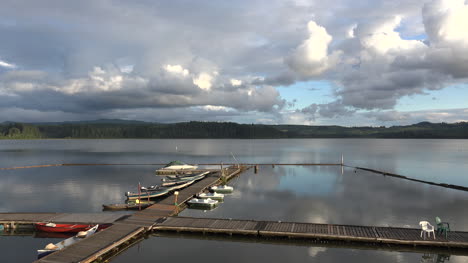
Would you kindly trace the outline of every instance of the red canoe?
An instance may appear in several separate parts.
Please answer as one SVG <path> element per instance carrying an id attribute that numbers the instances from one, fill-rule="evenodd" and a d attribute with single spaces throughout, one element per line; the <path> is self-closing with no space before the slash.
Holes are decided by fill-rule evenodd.
<path id="1" fill-rule="evenodd" d="M 50 232 L 67 232 L 76 233 L 82 231 L 86 231 L 93 227 L 95 225 L 93 224 L 65 224 L 45 223 L 35 223 L 35 228 L 37 231 Z M 109 224 L 101 224 L 103 225 L 99 225 L 99 229 L 103 229 L 111 225 Z"/>

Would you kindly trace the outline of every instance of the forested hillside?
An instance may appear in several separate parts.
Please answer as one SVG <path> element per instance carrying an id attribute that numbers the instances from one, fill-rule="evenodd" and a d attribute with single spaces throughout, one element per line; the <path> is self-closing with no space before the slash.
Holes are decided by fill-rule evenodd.
<path id="1" fill-rule="evenodd" d="M 15 123 L 11 122 L 0 124 L 0 139 L 29 139 L 52 138 L 180 138 L 228 138 L 251 139 L 276 138 L 468 138 L 468 123 L 464 122 L 451 124 L 422 122 L 414 125 L 385 127 L 357 127 L 323 126 L 278 125 L 242 124 L 227 122 L 189 122 L 168 124 L 128 121 L 110 120 L 100 120 L 102 121 L 82 122 L 52 123 Z"/>

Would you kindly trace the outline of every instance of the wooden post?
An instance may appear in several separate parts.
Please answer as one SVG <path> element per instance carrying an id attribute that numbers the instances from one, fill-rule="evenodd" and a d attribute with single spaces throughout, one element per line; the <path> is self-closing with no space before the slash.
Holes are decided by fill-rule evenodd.
<path id="1" fill-rule="evenodd" d="M 342 153 L 341 155 L 341 166 L 345 165 L 344 164 L 344 158 Z"/>
<path id="2" fill-rule="evenodd" d="M 141 210 L 141 204 L 140 200 L 141 194 L 141 185 L 139 181 L 138 186 L 138 197 L 137 201 L 139 206 L 139 210 Z"/>
<path id="3" fill-rule="evenodd" d="M 176 208 L 176 212 L 178 215 L 178 205 L 177 201 L 179 193 L 180 192 L 176 191 L 174 192 L 175 200 L 174 204 Z"/>
<path id="4" fill-rule="evenodd" d="M 254 173 L 257 174 L 258 172 L 259 167 L 260 166 L 256 165 L 254 167 Z"/>

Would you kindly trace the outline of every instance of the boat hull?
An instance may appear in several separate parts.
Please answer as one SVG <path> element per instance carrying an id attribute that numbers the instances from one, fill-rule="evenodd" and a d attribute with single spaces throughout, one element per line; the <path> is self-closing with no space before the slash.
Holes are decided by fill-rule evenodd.
<path id="1" fill-rule="evenodd" d="M 233 192 L 233 188 L 232 187 L 224 188 L 215 187 L 211 187 L 210 190 L 216 193 L 228 194 Z"/>
<path id="2" fill-rule="evenodd" d="M 85 231 L 85 235 L 81 236 L 79 232 L 76 236 L 74 236 L 66 239 L 58 243 L 54 244 L 53 243 L 54 247 L 53 249 L 43 249 L 37 250 L 38 256 L 37 254 L 38 259 L 42 258 L 50 254 L 63 249 L 83 239 L 88 237 L 93 234 L 98 230 L 99 226 L 100 225 L 97 225 L 93 226 L 89 229 Z"/>
<path id="3" fill-rule="evenodd" d="M 163 196 L 169 193 L 169 189 L 167 189 L 163 191 L 153 191 L 143 192 L 139 194 L 137 193 L 133 193 L 127 192 L 126 195 L 129 200 L 143 199 L 154 198 L 158 197 Z"/>
<path id="4" fill-rule="evenodd" d="M 36 223 L 34 226 L 37 231 L 48 232 L 56 233 L 59 232 L 65 232 L 76 233 L 82 231 L 86 231 L 93 227 L 93 225 L 83 224 L 55 224 L 55 226 L 49 226 L 45 225 L 48 223 Z"/>
<path id="5" fill-rule="evenodd" d="M 198 195 L 198 198 L 201 199 L 208 199 L 208 198 L 213 200 L 222 201 L 220 202 L 224 201 L 224 195 L 203 195 L 202 194 Z"/>
<path id="6" fill-rule="evenodd" d="M 115 204 L 103 205 L 103 209 L 106 210 L 133 210 L 144 209 L 154 204 L 154 202 L 144 202 L 146 203 L 136 204 L 137 203 L 131 204 Z"/>

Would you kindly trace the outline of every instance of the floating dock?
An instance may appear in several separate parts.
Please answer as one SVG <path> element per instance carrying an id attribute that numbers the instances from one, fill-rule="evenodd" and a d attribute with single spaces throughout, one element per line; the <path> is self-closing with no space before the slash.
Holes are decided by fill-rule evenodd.
<path id="1" fill-rule="evenodd" d="M 115 221 L 114 225 L 95 234 L 62 250 L 51 254 L 40 259 L 34 262 L 39 263 L 74 262 L 86 263 L 105 258 L 114 253 L 118 252 L 121 247 L 126 247 L 142 238 L 142 235 L 152 230 L 153 226 L 167 217 L 177 214 L 185 206 L 185 202 L 189 200 L 195 195 L 220 182 L 220 172 L 218 171 L 207 176 L 201 180 L 179 191 L 177 206 L 175 206 L 175 196 L 171 195 L 165 198 L 159 202 L 141 211 L 135 213 L 123 219 Z M 229 179 L 239 174 L 247 168 L 245 167 L 230 167 L 225 170 L 228 178 Z"/>
<path id="2" fill-rule="evenodd" d="M 454 231 L 449 231 L 447 240 L 444 235 L 436 234 L 436 239 L 426 237 L 425 239 L 421 238 L 421 229 L 411 228 L 386 227 L 370 226 L 342 225 L 291 222 L 269 221 L 238 220 L 230 219 L 196 218 L 187 217 L 170 217 L 165 220 L 157 224 L 152 228 L 157 231 L 173 231 L 177 232 L 206 233 L 232 235 L 240 235 L 253 236 L 259 238 L 278 238 L 341 241 L 344 241 L 364 243 L 374 245 L 391 245 L 410 246 L 439 247 L 455 249 L 468 249 L 468 232 Z"/>

